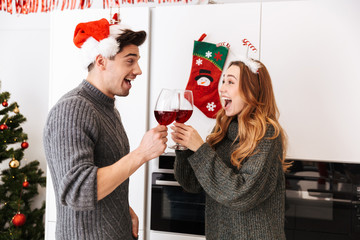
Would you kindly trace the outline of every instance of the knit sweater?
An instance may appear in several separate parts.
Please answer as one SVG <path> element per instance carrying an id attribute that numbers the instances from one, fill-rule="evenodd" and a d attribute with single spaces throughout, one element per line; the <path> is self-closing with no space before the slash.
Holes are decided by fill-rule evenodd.
<path id="1" fill-rule="evenodd" d="M 131 232 L 132 227 L 128 199 L 128 179 L 103 199 L 97 202 L 97 172 L 98 168 L 109 166 L 117 161 L 129 152 L 129 145 L 127 136 L 122 124 L 119 113 L 115 107 L 114 100 L 108 97 L 88 82 L 84 80 L 78 87 L 64 95 L 50 111 L 44 131 L 44 144 L 46 157 L 52 178 L 55 192 L 57 217 L 56 226 L 56 238 L 60 240 L 105 240 L 117 239 L 128 240 L 133 239 Z"/>
<path id="2" fill-rule="evenodd" d="M 176 151 L 175 170 L 175 177 L 185 190 L 192 192 L 204 191 L 206 195 L 205 220 L 206 240 L 285 240 L 284 227 L 285 199 L 285 180 L 284 175 L 279 157 L 282 153 L 281 136 L 271 140 L 267 138 L 274 134 L 274 127 L 268 127 L 265 137 L 259 142 L 255 155 L 247 158 L 239 170 L 231 164 L 230 157 L 238 131 L 238 124 L 235 119 L 230 124 L 227 134 L 222 141 L 217 144 L 214 151 L 206 142 L 195 152 L 189 150 L 183 151 Z"/>

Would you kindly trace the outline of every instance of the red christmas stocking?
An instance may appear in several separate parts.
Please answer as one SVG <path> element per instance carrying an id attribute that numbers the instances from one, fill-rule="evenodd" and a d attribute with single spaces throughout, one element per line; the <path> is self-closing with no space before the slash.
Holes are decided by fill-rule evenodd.
<path id="1" fill-rule="evenodd" d="M 189 80 L 186 89 L 193 91 L 194 101 L 194 105 L 205 114 L 208 118 L 215 118 L 217 112 L 221 109 L 221 105 L 218 92 L 218 86 L 221 75 L 228 52 L 229 45 L 221 44 L 223 46 L 218 46 L 215 44 L 201 41 L 207 36 L 203 34 L 198 41 L 194 42 L 193 58 L 191 72 Z"/>

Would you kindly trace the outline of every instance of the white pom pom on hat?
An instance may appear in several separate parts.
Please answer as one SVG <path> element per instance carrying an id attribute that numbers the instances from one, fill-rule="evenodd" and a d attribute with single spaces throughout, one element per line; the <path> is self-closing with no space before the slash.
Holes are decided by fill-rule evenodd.
<path id="1" fill-rule="evenodd" d="M 83 23 L 79 23 L 76 27 L 74 34 L 74 43 L 77 47 L 81 49 L 82 59 L 83 66 L 86 68 L 92 63 L 99 54 L 107 58 L 114 56 L 118 53 L 119 49 L 119 45 L 117 41 L 116 42 L 116 37 L 122 33 L 124 29 L 130 29 L 129 27 L 122 24 L 116 24 L 110 25 L 108 21 L 104 18 L 99 20 Z"/>

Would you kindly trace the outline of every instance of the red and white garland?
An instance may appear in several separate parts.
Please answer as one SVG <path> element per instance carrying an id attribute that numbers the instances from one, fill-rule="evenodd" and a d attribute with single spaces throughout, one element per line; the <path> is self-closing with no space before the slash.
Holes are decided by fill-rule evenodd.
<path id="1" fill-rule="evenodd" d="M 65 9 L 73 10 L 74 9 L 82 9 L 89 8 L 93 5 L 93 0 L 79 0 L 81 1 L 73 0 L 0 0 L 0 11 L 5 11 L 9 13 L 24 14 L 40 12 L 49 12 L 58 9 L 64 10 Z M 103 0 L 103 8 L 118 7 L 123 4 L 140 4 L 138 3 L 148 4 L 146 3 L 153 4 L 158 2 L 158 4 L 163 3 L 187 3 L 193 0 Z"/>

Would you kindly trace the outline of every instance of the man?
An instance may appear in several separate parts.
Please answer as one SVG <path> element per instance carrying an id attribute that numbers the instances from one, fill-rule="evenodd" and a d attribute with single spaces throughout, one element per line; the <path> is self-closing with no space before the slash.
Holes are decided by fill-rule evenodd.
<path id="1" fill-rule="evenodd" d="M 133 173 L 144 163 L 159 156 L 166 149 L 167 135 L 167 127 L 159 125 L 145 134 L 138 148 L 129 153 L 129 143 L 118 112 L 114 106 L 115 96 L 127 96 L 131 87 L 131 82 L 142 73 L 138 63 L 139 57 L 139 47 L 145 40 L 147 34 L 143 31 L 136 32 L 122 28 L 121 24 L 110 25 L 106 19 L 80 24 L 76 27 L 74 37 L 74 44 L 80 48 L 84 55 L 84 62 L 88 69 L 88 76 L 80 85 L 63 96 L 51 110 L 44 131 L 44 147 L 55 190 L 57 212 L 56 235 L 57 239 L 67 239 L 106 240 L 115 239 L 128 240 L 138 238 L 138 219 L 128 202 L 128 192 L 129 176 Z"/>

